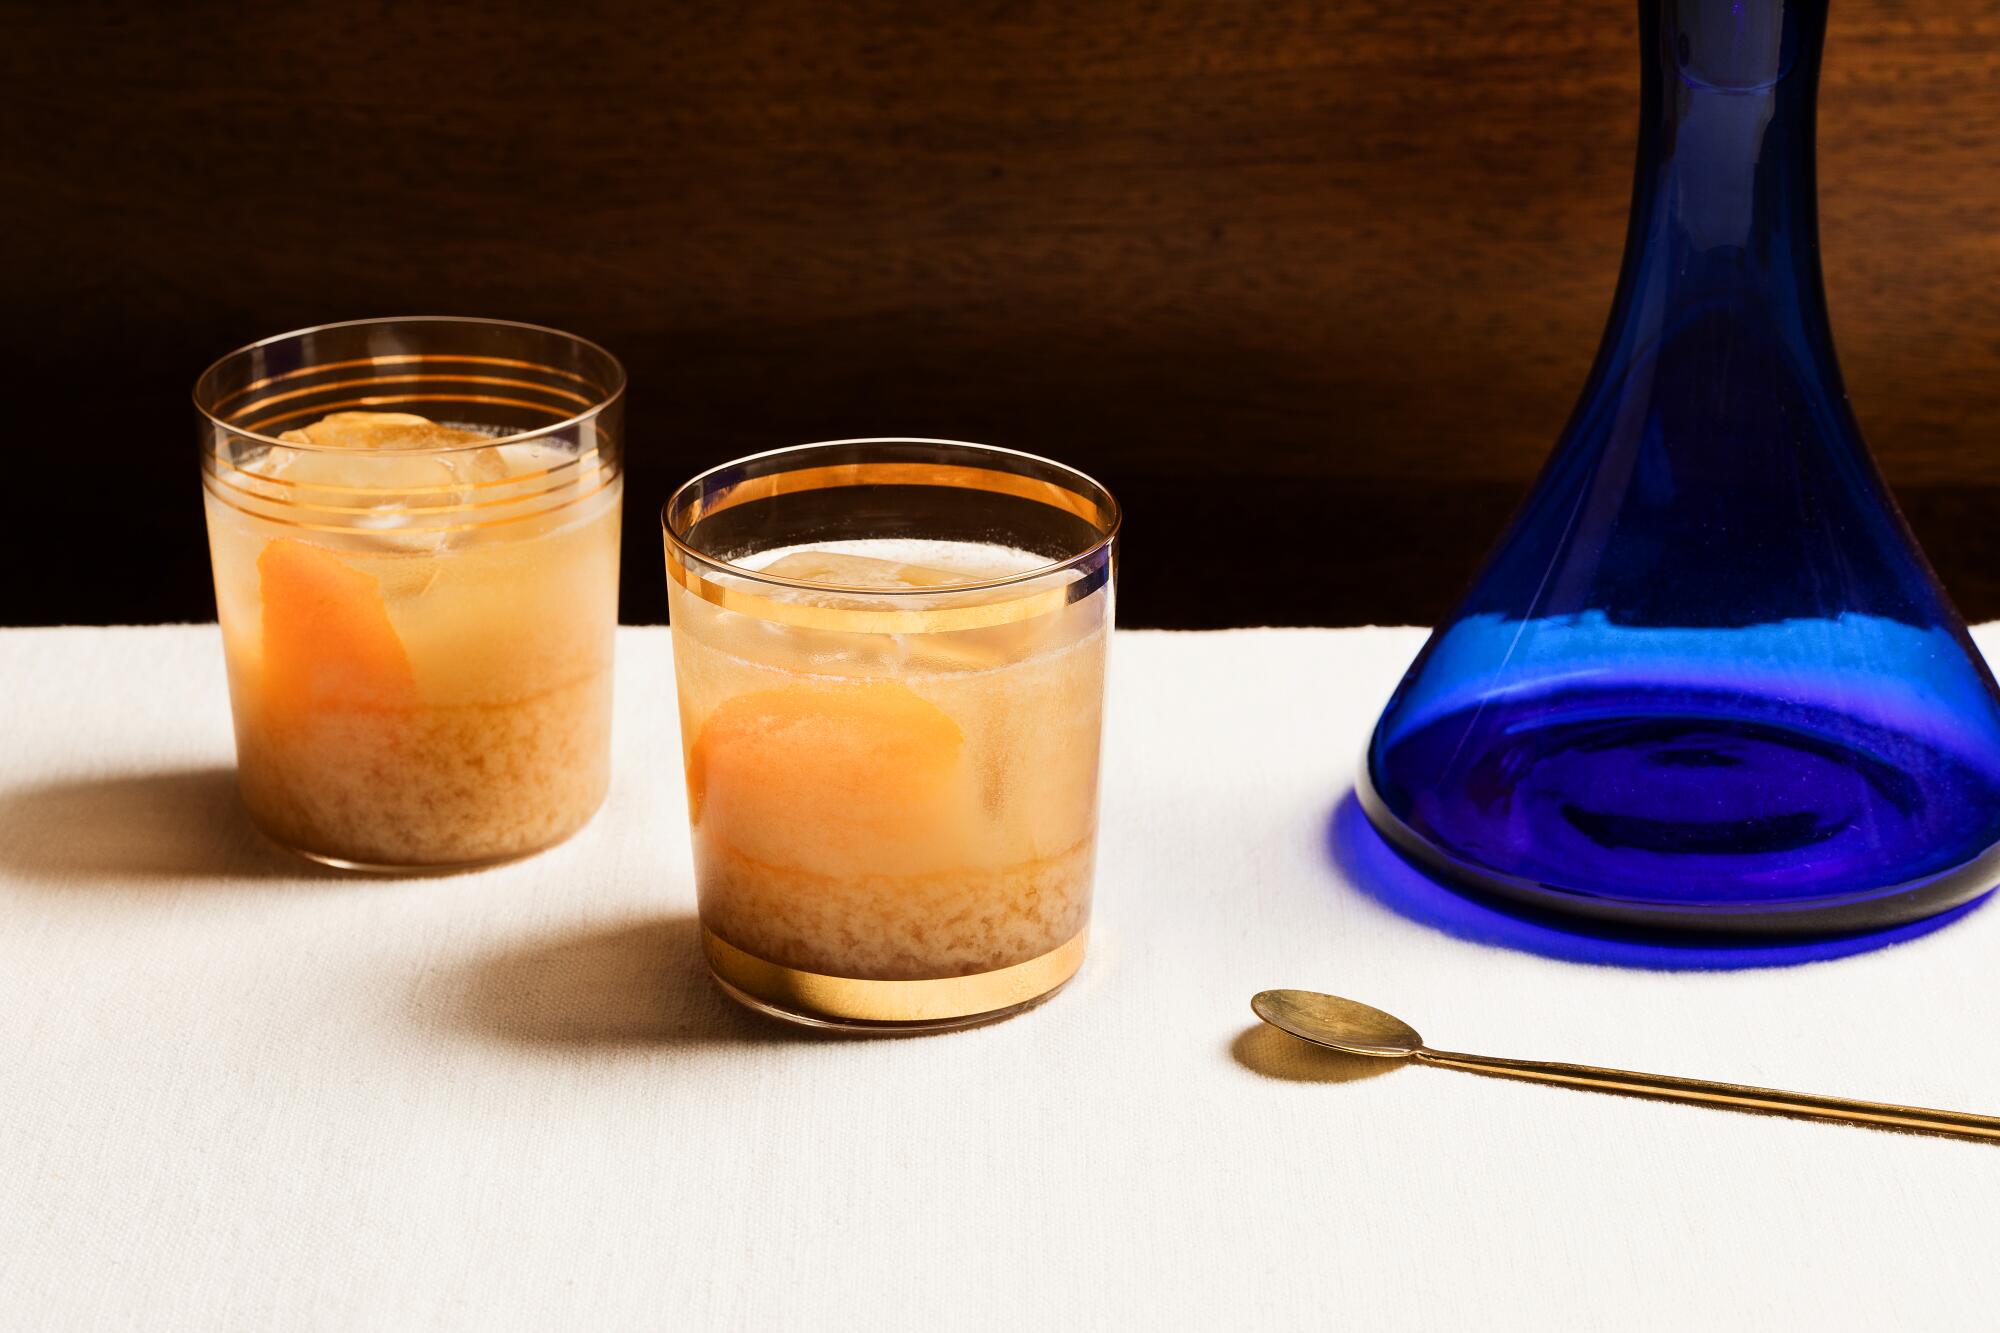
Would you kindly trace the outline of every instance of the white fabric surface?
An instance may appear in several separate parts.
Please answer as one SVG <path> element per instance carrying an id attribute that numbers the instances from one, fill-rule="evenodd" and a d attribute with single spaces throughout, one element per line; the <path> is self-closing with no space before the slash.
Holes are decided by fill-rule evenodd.
<path id="1" fill-rule="evenodd" d="M 1254 1028 L 1247 997 L 1269 985 L 1332 989 L 1401 1013 L 1439 1044 L 2000 1113 L 2000 907 L 1883 952 L 1791 969 L 1668 973 L 1575 964 L 1463 941 L 1406 920 L 1355 889 L 1328 850 L 1328 826 L 1374 714 L 1422 636 L 1409 630 L 1123 633 L 1115 645 L 1097 914 L 1090 961 L 1069 991 L 1033 1014 L 968 1034 L 866 1043 L 800 1038 L 738 1012 L 711 989 L 698 960 L 666 631 L 621 631 L 615 790 L 596 822 L 562 849 L 484 874 L 398 882 L 313 875 L 260 845 L 232 804 L 230 728 L 214 628 L 0 633 L 0 1327 L 19 1329 L 1342 1327 L 1992 1327 L 2000 1315 L 2000 1147 L 1544 1089 L 1411 1066 L 1357 1079 L 1355 1067 Z"/>

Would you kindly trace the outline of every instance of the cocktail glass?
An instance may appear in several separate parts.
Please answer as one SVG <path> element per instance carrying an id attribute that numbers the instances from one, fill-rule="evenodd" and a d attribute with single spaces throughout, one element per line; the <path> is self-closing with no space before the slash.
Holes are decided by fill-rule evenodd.
<path id="1" fill-rule="evenodd" d="M 491 320 L 409 317 L 329 325 L 271 338 L 223 357 L 197 381 L 208 530 L 236 733 L 240 790 L 255 824 L 287 849 L 338 867 L 395 872 L 457 869 L 513 858 L 557 843 L 588 821 L 607 789 L 621 500 L 622 367 L 600 347 L 556 330 Z"/>
<path id="2" fill-rule="evenodd" d="M 1083 959 L 1095 860 L 1099 746 L 1119 510 L 1105 489 L 1076 471 L 1032 456 L 957 442 L 885 439 L 830 442 L 755 456 L 708 472 L 681 487 L 664 510 L 672 626 L 697 890 L 708 962 L 724 989 L 748 1006 L 803 1024 L 850 1029 L 940 1030 L 994 1019 L 1046 999 L 1073 975 Z"/>

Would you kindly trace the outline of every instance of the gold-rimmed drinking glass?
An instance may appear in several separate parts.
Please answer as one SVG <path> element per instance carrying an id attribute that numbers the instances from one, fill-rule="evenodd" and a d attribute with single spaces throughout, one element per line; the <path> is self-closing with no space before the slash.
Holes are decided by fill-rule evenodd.
<path id="1" fill-rule="evenodd" d="M 694 478 L 663 510 L 672 626 L 698 899 L 708 960 L 717 980 L 742 1003 L 802 1024 L 855 1029 L 937 1029 L 987 1021 L 1041 1001 L 1068 981 L 1084 958 L 1096 854 L 1099 748 L 1119 509 L 1105 488 L 1073 469 L 1025 454 L 946 440 L 872 439 L 816 444 L 747 458 Z"/>

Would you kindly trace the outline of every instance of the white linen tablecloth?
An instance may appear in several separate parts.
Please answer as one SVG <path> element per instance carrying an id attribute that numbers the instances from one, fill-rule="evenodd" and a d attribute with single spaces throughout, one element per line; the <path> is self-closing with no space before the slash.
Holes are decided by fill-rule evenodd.
<path id="1" fill-rule="evenodd" d="M 1019 1019 L 954 1036 L 861 1042 L 800 1037 L 738 1011 L 712 989 L 699 962 L 666 631 L 620 631 L 615 789 L 591 827 L 555 852 L 486 873 L 406 882 L 318 875 L 264 847 L 236 811 L 219 643 L 214 627 L 0 632 L 0 1328 L 27 1330 L 1212 1327 L 1993 1327 L 2000 1319 L 2000 1146 L 1710 1111 L 1325 1057 L 1253 1025 L 1248 996 L 1272 985 L 1330 989 L 1392 1009 L 1439 1044 L 2000 1113 L 2000 907 L 1892 948 L 1802 967 L 1724 971 L 1634 971 L 1495 947 L 1419 925 L 1356 886 L 1357 862 L 1329 833 L 1373 716 L 1423 637 L 1417 630 L 1122 633 L 1114 650 L 1097 911 L 1090 961 L 1064 995 Z"/>

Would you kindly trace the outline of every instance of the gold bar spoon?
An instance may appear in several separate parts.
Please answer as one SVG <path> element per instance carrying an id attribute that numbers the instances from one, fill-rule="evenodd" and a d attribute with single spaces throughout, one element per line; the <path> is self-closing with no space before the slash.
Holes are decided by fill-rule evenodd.
<path id="1" fill-rule="evenodd" d="M 1832 1120 L 1922 1132 L 2000 1140 L 2000 1117 L 1798 1093 L 1750 1086 L 1581 1065 L 1482 1056 L 1430 1049 L 1412 1027 L 1384 1011 L 1341 997 L 1301 990 L 1266 990 L 1253 997 L 1252 1008 L 1260 1019 L 1294 1036 L 1333 1050 L 1359 1056 L 1420 1062 L 1475 1073 L 1739 1110 Z"/>

